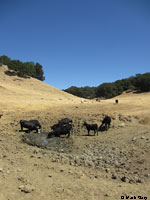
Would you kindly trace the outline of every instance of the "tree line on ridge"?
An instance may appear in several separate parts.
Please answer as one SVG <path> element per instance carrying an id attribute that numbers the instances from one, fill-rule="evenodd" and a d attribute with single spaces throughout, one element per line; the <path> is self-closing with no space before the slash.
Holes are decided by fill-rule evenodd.
<path id="1" fill-rule="evenodd" d="M 37 79 L 42 81 L 45 80 L 43 69 L 42 65 L 38 63 L 30 62 L 23 62 L 19 60 L 11 60 L 8 56 L 4 55 L 2 56 L 0 56 L 0 61 L 1 65 L 3 64 L 8 66 L 9 69 L 12 70 L 16 71 L 18 76 L 22 77 L 26 76 L 33 77 Z"/>
<path id="2" fill-rule="evenodd" d="M 96 87 L 88 87 L 90 86 L 80 87 L 72 86 L 66 89 L 64 89 L 64 91 L 70 93 L 79 97 L 86 98 L 90 98 L 88 99 L 95 98 L 107 98 L 105 99 L 111 98 L 117 96 L 121 94 L 125 91 L 130 90 L 135 90 L 138 92 L 146 92 L 150 91 L 150 74 L 148 71 L 147 73 L 141 74 L 137 74 L 128 78 L 126 78 L 109 83 L 104 83 Z"/>
<path id="3" fill-rule="evenodd" d="M 100 86 L 94 87 L 87 86 L 83 87 L 80 87 L 72 86 L 68 88 L 63 90 L 64 91 L 79 97 L 92 99 L 93 98 L 106 98 L 106 99 L 114 97 L 119 95 L 125 91 L 130 90 L 135 90 L 139 92 L 146 92 L 150 91 L 150 74 L 148 71 L 147 73 L 141 74 L 137 74 L 128 78 L 121 79 L 114 82 L 108 82 L 98 85 Z M 22 77 L 26 76 L 33 77 L 37 79 L 42 81 L 45 80 L 43 68 L 41 64 L 32 62 L 23 62 L 19 60 L 11 60 L 8 56 L 4 55 L 0 57 L 0 64 L 4 64 L 7 65 L 10 70 L 13 70 L 17 72 L 17 75 Z"/>

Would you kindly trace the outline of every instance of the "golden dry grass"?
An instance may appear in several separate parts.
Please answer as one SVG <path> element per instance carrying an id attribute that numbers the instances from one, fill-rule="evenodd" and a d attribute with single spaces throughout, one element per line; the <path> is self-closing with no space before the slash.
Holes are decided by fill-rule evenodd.
<path id="1" fill-rule="evenodd" d="M 66 93 L 47 84 L 36 79 L 32 78 L 28 79 L 22 78 L 15 76 L 9 76 L 4 73 L 8 70 L 7 66 L 3 65 L 0 69 L 0 95 L 1 93 L 0 101 L 1 111 L 12 111 L 16 109 L 25 110 L 25 111 L 30 110 L 38 110 L 45 109 L 48 107 L 64 104 L 68 104 L 72 103 L 72 104 L 80 101 L 80 98 L 74 97 L 73 95 Z"/>
<path id="2" fill-rule="evenodd" d="M 33 78 L 28 79 L 22 78 L 15 76 L 9 76 L 4 73 L 8 70 L 7 66 L 3 65 L 0 69 L 0 102 L 1 112 L 16 111 L 44 110 L 45 110 L 51 107 L 56 107 L 54 108 L 65 106 L 81 105 L 81 98 L 76 97 L 72 95 L 62 91 L 45 83 L 40 81 Z M 94 100 L 86 100 L 85 107 L 91 106 L 96 109 L 98 108 L 103 111 L 107 112 L 118 112 L 120 111 L 125 114 L 139 114 L 137 115 L 149 114 L 150 110 L 150 93 L 132 94 L 134 93 L 125 93 L 114 98 L 106 100 L 101 100 L 101 102 L 97 102 Z M 119 100 L 119 104 L 117 106 L 115 103 L 116 98 Z"/>

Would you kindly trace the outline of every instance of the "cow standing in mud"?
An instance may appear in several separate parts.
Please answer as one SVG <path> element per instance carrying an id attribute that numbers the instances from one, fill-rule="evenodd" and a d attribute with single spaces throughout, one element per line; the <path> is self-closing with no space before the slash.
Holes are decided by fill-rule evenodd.
<path id="1" fill-rule="evenodd" d="M 60 120 L 59 120 L 58 124 L 53 124 L 55 125 L 51 126 L 51 129 L 54 131 L 52 131 L 48 134 L 47 139 L 53 137 L 53 136 L 58 137 L 60 137 L 60 135 L 69 135 L 66 137 L 70 137 L 70 132 L 72 128 L 72 124 L 69 123 L 73 123 L 71 122 L 73 121 L 67 118 L 64 119 Z"/>
<path id="2" fill-rule="evenodd" d="M 58 137 L 60 137 L 60 135 L 69 135 L 67 137 L 71 136 L 70 135 L 70 132 L 72 128 L 72 125 L 71 124 L 67 124 L 67 125 L 60 126 L 56 128 L 54 129 L 56 130 L 54 130 L 48 134 L 47 139 L 53 137 L 53 136 Z"/>

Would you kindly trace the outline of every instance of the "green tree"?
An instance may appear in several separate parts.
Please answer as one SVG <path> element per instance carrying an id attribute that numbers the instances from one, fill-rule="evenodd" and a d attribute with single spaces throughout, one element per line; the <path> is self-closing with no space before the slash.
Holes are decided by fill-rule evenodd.
<path id="1" fill-rule="evenodd" d="M 36 76 L 36 72 L 34 66 L 35 65 L 31 62 L 24 62 L 22 68 L 20 72 L 24 74 L 29 76 L 34 77 Z"/>
<path id="2" fill-rule="evenodd" d="M 11 60 L 10 58 L 5 55 L 1 55 L 3 56 L 0 56 L 0 63 L 5 64 L 3 65 L 8 65 Z"/>
<path id="3" fill-rule="evenodd" d="M 146 92 L 150 91 L 150 73 L 146 73 L 144 74 L 140 74 L 136 75 L 136 79 L 135 77 L 136 81 L 135 84 L 136 88 L 142 92 Z"/>
<path id="4" fill-rule="evenodd" d="M 44 73 L 42 67 L 43 69 L 42 65 L 41 65 L 38 63 L 37 62 L 34 66 L 36 73 L 36 78 L 42 81 L 45 80 Z"/>
<path id="5" fill-rule="evenodd" d="M 94 87 L 84 86 L 86 87 L 82 87 L 78 89 L 81 90 L 82 96 L 82 97 L 87 98 L 94 98 L 95 96 L 95 87 Z"/>
<path id="6" fill-rule="evenodd" d="M 8 64 L 8 68 L 15 71 L 20 71 L 22 69 L 23 65 L 23 63 L 21 61 L 17 60 L 11 60 Z"/>
<path id="7" fill-rule="evenodd" d="M 64 91 L 80 97 L 87 98 L 94 98 L 95 96 L 95 87 L 91 87 L 87 86 L 83 87 L 77 87 L 73 86 L 65 90 Z"/>
<path id="8" fill-rule="evenodd" d="M 128 90 L 129 89 L 133 89 L 134 88 L 130 80 L 131 79 L 121 79 L 123 80 L 118 80 L 114 82 L 118 87 L 118 90 L 120 88 L 121 89 L 120 92 L 122 89 L 122 92 Z"/>
<path id="9" fill-rule="evenodd" d="M 101 84 L 101 85 L 97 87 L 96 94 L 97 97 L 100 97 L 111 98 L 118 95 L 118 89 L 116 85 L 117 84 L 111 83 L 105 83 Z"/>
<path id="10" fill-rule="evenodd" d="M 74 95 L 77 96 L 82 97 L 82 95 L 81 91 L 78 87 L 74 86 L 69 87 L 68 89 L 64 90 L 64 91 Z"/>
<path id="11" fill-rule="evenodd" d="M 44 73 L 42 67 L 43 66 L 38 63 L 34 64 L 34 62 L 22 62 L 19 60 L 12 60 L 8 57 L 4 55 L 2 56 L 0 56 L 0 63 L 7 65 L 9 69 L 13 70 L 17 72 L 18 76 L 29 76 L 34 77 L 38 79 L 43 81 L 44 79 L 45 81 Z"/>

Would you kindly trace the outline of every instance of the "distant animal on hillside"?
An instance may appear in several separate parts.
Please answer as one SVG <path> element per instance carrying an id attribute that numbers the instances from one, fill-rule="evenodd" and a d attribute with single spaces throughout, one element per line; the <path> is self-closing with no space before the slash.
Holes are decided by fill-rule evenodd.
<path id="1" fill-rule="evenodd" d="M 70 132 L 72 128 L 72 124 L 54 124 L 58 126 L 53 127 L 53 131 L 52 131 L 48 134 L 47 139 L 53 137 L 53 136 L 58 137 L 60 137 L 60 135 L 67 135 L 68 134 L 67 138 L 68 137 L 70 137 Z"/>
<path id="2" fill-rule="evenodd" d="M 27 131 L 29 132 L 35 130 L 36 130 L 37 133 L 40 132 L 41 126 L 38 120 L 28 120 L 30 121 L 24 120 L 20 120 L 21 131 L 23 131 L 23 128 L 27 128 L 28 130 Z"/>
<path id="3" fill-rule="evenodd" d="M 115 101 L 117 105 L 119 102 L 119 100 L 117 99 Z"/>
<path id="4" fill-rule="evenodd" d="M 99 130 L 103 129 L 104 126 L 105 130 L 108 130 L 110 126 L 111 121 L 111 117 L 107 116 L 105 116 L 105 117 L 102 121 L 102 123 L 100 127 L 99 126 Z"/>
<path id="5" fill-rule="evenodd" d="M 98 125 L 96 124 L 89 124 L 85 122 L 84 122 L 83 126 L 85 126 L 88 132 L 88 137 L 90 133 L 90 130 L 93 130 L 94 132 L 94 137 L 97 131 L 97 136 L 98 134 Z"/>
<path id="6" fill-rule="evenodd" d="M 98 102 L 102 101 L 99 99 L 101 98 L 99 98 L 94 99 Z"/>

